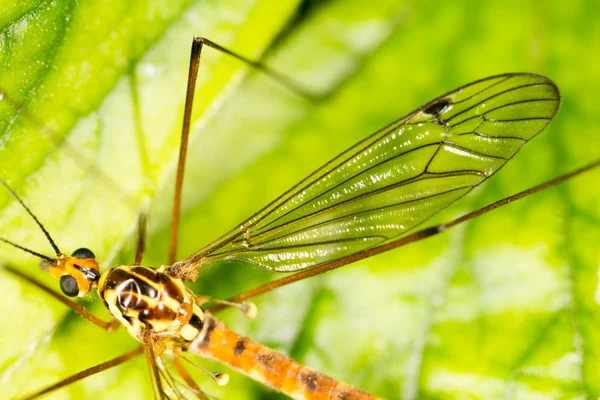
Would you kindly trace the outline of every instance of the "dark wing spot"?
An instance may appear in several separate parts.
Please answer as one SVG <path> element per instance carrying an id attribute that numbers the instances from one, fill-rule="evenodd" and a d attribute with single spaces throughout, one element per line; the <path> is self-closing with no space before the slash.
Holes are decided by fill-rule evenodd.
<path id="1" fill-rule="evenodd" d="M 443 98 L 439 99 L 438 99 L 433 103 L 426 108 L 423 112 L 427 114 L 433 115 L 437 115 L 439 114 L 447 108 L 451 103 L 452 102 L 448 99 Z"/>
<path id="2" fill-rule="evenodd" d="M 237 342 L 235 347 L 234 350 L 234 354 L 238 356 L 242 354 L 245 350 L 246 349 L 245 344 L 245 339 L 243 338 Z"/>

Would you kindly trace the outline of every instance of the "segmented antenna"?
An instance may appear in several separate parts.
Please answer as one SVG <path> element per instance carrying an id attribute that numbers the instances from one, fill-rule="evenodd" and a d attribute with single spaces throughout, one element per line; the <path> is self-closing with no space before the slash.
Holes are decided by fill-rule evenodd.
<path id="1" fill-rule="evenodd" d="M 51 258 L 24 247 L 6 239 L 0 237 L 0 241 L 1 241 L 12 246 L 28 253 L 31 254 L 51 263 L 55 261 L 55 260 Z"/>
<path id="2" fill-rule="evenodd" d="M 57 256 L 59 256 L 62 254 L 58 247 L 52 238 L 49 233 L 42 224 L 32 212 L 24 203 L 20 198 L 4 180 L 0 178 L 0 182 L 7 190 L 21 205 L 35 222 L 43 232 L 47 239 L 50 244 L 54 250 Z M 39 256 L 44 259 L 48 259 L 48 257 L 44 256 L 24 248 L 6 240 L 2 240 L 5 242 L 30 253 Z M 53 261 L 51 258 L 49 261 Z"/>

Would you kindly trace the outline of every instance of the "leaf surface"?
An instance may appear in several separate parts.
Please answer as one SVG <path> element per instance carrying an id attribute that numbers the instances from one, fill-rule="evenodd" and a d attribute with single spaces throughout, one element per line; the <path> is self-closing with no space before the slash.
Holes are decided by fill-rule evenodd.
<path id="1" fill-rule="evenodd" d="M 332 92 L 320 105 L 311 104 L 269 79 L 217 54 L 205 52 L 186 181 L 180 258 L 190 254 L 243 220 L 336 154 L 407 112 L 449 90 L 479 78 L 511 71 L 530 71 L 551 77 L 563 92 L 563 106 L 554 122 L 480 189 L 435 218 L 445 220 L 538 183 L 600 157 L 600 133 L 597 125 L 598 59 L 600 43 L 591 2 L 541 10 L 539 4 L 513 1 L 493 5 L 472 1 L 460 3 L 385 2 L 377 0 L 361 6 L 332 1 L 308 9 L 303 20 L 275 43 L 268 62 L 315 90 Z M 592 398 L 600 396 L 598 284 L 600 221 L 600 175 L 596 172 L 497 211 L 445 235 L 369 259 L 257 298 L 259 317 L 252 322 L 231 311 L 218 315 L 235 329 L 318 370 L 385 398 Z M 29 2 L 2 8 L 0 47 L 0 86 L 33 118 L 15 117 L 15 110 L 0 101 L 0 173 L 36 213 L 66 253 L 82 246 L 90 247 L 108 265 L 131 262 L 137 209 L 126 198 L 151 210 L 152 232 L 144 264 L 157 266 L 165 262 L 174 159 L 178 138 L 191 36 L 201 34 L 253 58 L 262 54 L 293 14 L 297 3 L 236 1 L 161 3 L 157 2 L 107 3 Z M 1 314 L 5 321 L 0 350 L 1 381 L 6 398 L 33 390 L 119 354 L 136 345 L 126 332 L 104 333 L 29 286 L 1 272 Z M 54 398 L 149 397 L 147 367 L 141 358 L 58 392 Z M 274 278 L 274 274 L 248 264 L 224 263 L 203 270 L 194 290 L 225 298 Z M 44 253 L 50 250 L 38 229 L 4 192 L 0 197 L 0 235 Z M 238 374 L 221 389 L 199 374 L 201 387 L 220 398 L 276 398 L 280 397 Z M 2 259 L 57 288 L 29 256 L 2 248 Z M 102 174 L 117 182 L 122 191 L 108 187 Z M 213 371 L 225 368 L 198 360 Z M 103 316 L 100 303 L 91 308 Z M 71 155 L 74 150 L 90 165 Z"/>

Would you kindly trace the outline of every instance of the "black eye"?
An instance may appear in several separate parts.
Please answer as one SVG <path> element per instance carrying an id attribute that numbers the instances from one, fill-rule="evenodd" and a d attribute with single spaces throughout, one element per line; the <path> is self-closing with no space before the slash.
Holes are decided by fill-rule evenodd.
<path id="1" fill-rule="evenodd" d="M 86 248 L 79 248 L 72 253 L 72 257 L 78 258 L 81 259 L 90 259 L 95 258 L 95 257 L 94 253 L 90 250 Z"/>
<path id="2" fill-rule="evenodd" d="M 74 297 L 78 295 L 79 291 L 78 285 L 76 279 L 69 275 L 63 275 L 60 279 L 60 287 L 62 291 L 66 296 L 70 297 Z"/>

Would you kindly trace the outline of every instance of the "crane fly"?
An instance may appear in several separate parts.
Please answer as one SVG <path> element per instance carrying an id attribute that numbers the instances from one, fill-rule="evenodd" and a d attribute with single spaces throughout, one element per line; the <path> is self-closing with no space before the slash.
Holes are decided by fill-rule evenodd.
<path id="1" fill-rule="evenodd" d="M 55 256 L 50 257 L 4 238 L 0 240 L 40 258 L 44 269 L 59 280 L 62 293 L 68 297 L 83 297 L 96 290 L 114 320 L 104 321 L 10 265 L 5 269 L 47 292 L 99 327 L 111 332 L 122 324 L 142 345 L 133 351 L 75 375 L 25 397 L 35 398 L 145 353 L 155 398 L 180 398 L 190 394 L 202 399 L 209 398 L 195 383 L 185 367 L 194 363 L 185 357 L 188 353 L 219 361 L 293 398 L 322 399 L 376 399 L 373 395 L 321 374 L 230 330 L 212 315 L 222 308 L 232 306 L 239 308 L 251 318 L 255 313 L 253 305 L 245 300 L 274 289 L 437 234 L 473 218 L 598 166 L 597 162 L 443 224 L 422 228 L 425 222 L 487 180 L 518 152 L 522 146 L 544 129 L 556 115 L 561 101 L 558 88 L 550 79 L 530 73 L 512 73 L 493 76 L 470 83 L 433 100 L 369 136 L 331 160 L 227 233 L 180 261 L 175 260 L 182 188 L 192 106 L 202 46 L 212 47 L 261 70 L 296 92 L 303 92 L 294 82 L 259 63 L 245 58 L 204 38 L 195 38 L 193 42 L 172 218 L 169 263 L 158 268 L 143 267 L 145 219 L 140 217 L 138 248 L 133 264 L 114 267 L 101 272 L 94 253 L 83 246 L 69 255 L 60 249 L 38 218 L 6 183 L 2 183 L 36 223 L 54 250 Z M 194 294 L 183 282 L 196 280 L 204 266 L 223 261 L 241 261 L 273 271 L 295 273 L 224 301 Z M 227 383 L 227 374 L 205 372 L 219 384 Z M 172 357 L 173 367 L 183 380 L 176 379 L 165 364 L 167 357 Z M 207 309 L 208 302 L 218 305 Z"/>

